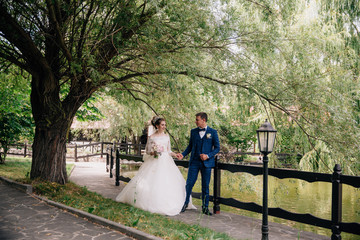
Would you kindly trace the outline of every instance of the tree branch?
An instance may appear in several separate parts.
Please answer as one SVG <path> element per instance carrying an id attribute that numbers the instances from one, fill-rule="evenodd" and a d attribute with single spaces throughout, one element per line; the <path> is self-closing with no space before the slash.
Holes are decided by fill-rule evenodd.
<path id="1" fill-rule="evenodd" d="M 116 90 L 120 90 L 120 91 L 124 90 L 133 92 L 137 92 L 142 94 L 146 96 L 149 96 L 149 94 L 137 89 L 131 89 L 127 87 L 125 88 L 116 88 Z"/>
<path id="2" fill-rule="evenodd" d="M 0 51 L 0 58 L 6 59 L 8 61 L 29 72 L 31 72 L 31 69 L 25 64 L 20 61 L 12 55 L 10 54 L 4 54 L 4 53 Z"/>
<path id="3" fill-rule="evenodd" d="M 63 36 L 61 32 L 59 21 L 58 22 L 56 14 L 55 10 L 56 10 L 54 5 L 53 2 L 55 1 L 51 0 L 46 0 L 47 5 L 48 7 L 50 19 L 53 23 L 54 24 L 57 36 L 56 40 L 58 40 L 58 43 L 61 48 L 63 51 L 64 55 L 67 59 L 69 63 L 72 62 L 72 57 L 69 51 L 66 46 Z"/>
<path id="4" fill-rule="evenodd" d="M 134 99 L 134 100 L 143 102 L 144 103 L 155 113 L 155 115 L 159 116 L 159 114 L 157 112 L 149 103 L 142 99 L 137 97 L 132 93 L 130 89 L 126 89 L 128 88 L 125 86 L 124 86 L 125 88 Z M 168 128 L 167 130 L 168 134 L 171 136 L 174 141 L 176 145 L 177 151 L 179 151 L 179 148 L 178 143 L 175 138 L 170 132 Z"/>
<path id="5" fill-rule="evenodd" d="M 86 40 L 84 37 L 85 32 L 91 15 L 92 14 L 92 10 L 94 5 L 94 1 L 92 1 L 91 0 L 89 9 L 87 13 L 81 29 L 80 34 L 79 43 L 77 49 L 77 56 L 80 60 L 82 56 L 81 54 L 82 54 L 83 47 Z"/>
<path id="6" fill-rule="evenodd" d="M 6 7 L 2 0 L 0 3 L 0 30 L 3 34 L 3 37 L 16 46 L 20 51 L 23 55 L 26 60 L 29 64 L 29 66 L 38 67 L 39 65 L 44 66 L 45 62 L 46 62 L 43 56 L 34 43 L 28 33 L 26 33 L 23 29 L 17 22 L 8 12 Z M 20 62 L 14 62 L 16 65 Z"/>
<path id="7" fill-rule="evenodd" d="M 140 15 L 138 19 L 137 24 L 133 24 L 133 28 L 124 28 L 123 26 L 119 25 L 121 23 L 115 23 L 115 24 L 112 29 L 121 29 L 118 34 L 120 34 L 122 39 L 123 40 L 119 42 L 120 46 L 124 41 L 128 40 L 133 37 L 138 30 L 153 16 L 157 13 L 158 9 L 154 7 L 154 8 L 149 9 L 146 13 Z M 92 47 L 93 51 L 92 49 L 93 54 L 96 50 L 100 50 L 97 52 L 99 53 L 97 59 L 102 59 L 101 64 L 100 62 L 101 67 L 104 72 L 109 69 L 109 68 L 108 64 L 111 60 L 117 53 L 117 47 L 113 44 L 112 39 L 115 36 L 111 34 L 111 38 L 105 40 L 100 44 L 98 48 Z M 133 14 L 129 12 L 128 12 L 124 12 L 121 14 Z M 124 8 L 125 11 L 128 8 Z"/>
<path id="8" fill-rule="evenodd" d="M 255 4 L 263 8 L 268 11 L 268 12 L 272 14 L 273 13 L 271 9 L 269 7 L 259 3 L 260 2 L 257 2 L 253 0 L 247 0 L 247 1 Z"/>

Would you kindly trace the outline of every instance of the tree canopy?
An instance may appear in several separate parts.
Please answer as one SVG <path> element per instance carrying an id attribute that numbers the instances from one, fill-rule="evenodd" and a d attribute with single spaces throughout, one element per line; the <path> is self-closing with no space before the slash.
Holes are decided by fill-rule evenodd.
<path id="1" fill-rule="evenodd" d="M 234 114 L 249 108 L 239 104 L 254 103 L 255 112 L 264 112 L 278 130 L 294 125 L 300 127 L 314 147 L 317 141 L 322 141 L 330 148 L 334 158 L 349 161 L 359 156 L 359 133 L 354 102 L 358 100 L 358 71 L 354 71 L 359 57 L 348 35 L 358 39 L 358 34 L 346 28 L 351 23 L 357 24 L 359 10 L 351 5 L 354 1 L 347 0 L 348 5 L 334 5 L 332 1 L 235 1 L 207 1 L 115 0 L 107 1 L 93 0 L 83 1 L 59 0 L 29 1 L 0 0 L 0 61 L 2 70 L 10 63 L 29 72 L 31 76 L 31 97 L 32 111 L 36 127 L 33 149 L 34 153 L 31 177 L 38 177 L 62 183 L 67 181 L 65 166 L 65 144 L 71 123 L 80 106 L 97 91 L 116 91 L 117 99 L 121 102 L 125 95 L 153 104 L 160 114 L 173 109 L 169 115 L 175 120 L 188 119 L 194 114 L 183 109 L 206 108 L 214 112 L 218 111 L 218 122 L 221 118 L 234 122 L 240 121 Z M 337 25 L 328 16 L 329 11 L 349 14 L 353 19 L 343 18 L 343 24 Z"/>

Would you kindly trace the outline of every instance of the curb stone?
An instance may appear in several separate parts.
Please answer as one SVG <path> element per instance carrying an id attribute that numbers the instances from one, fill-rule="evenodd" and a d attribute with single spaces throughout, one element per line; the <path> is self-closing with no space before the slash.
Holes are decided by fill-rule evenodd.
<path id="1" fill-rule="evenodd" d="M 66 211 L 74 214 L 84 218 L 91 222 L 96 223 L 120 232 L 125 234 L 136 239 L 143 240 L 162 240 L 162 238 L 151 235 L 143 232 L 134 228 L 126 226 L 122 224 L 111 221 L 105 218 L 94 215 L 65 205 L 60 203 L 55 202 L 46 198 L 33 194 L 33 189 L 31 185 L 18 183 L 18 182 L 0 176 L 0 181 L 1 181 L 36 198 L 50 205 Z"/>
<path id="2" fill-rule="evenodd" d="M 7 178 L 0 176 L 0 180 L 7 184 L 11 186 L 28 194 L 32 194 L 33 193 L 33 189 L 31 185 L 27 184 L 22 184 Z"/>

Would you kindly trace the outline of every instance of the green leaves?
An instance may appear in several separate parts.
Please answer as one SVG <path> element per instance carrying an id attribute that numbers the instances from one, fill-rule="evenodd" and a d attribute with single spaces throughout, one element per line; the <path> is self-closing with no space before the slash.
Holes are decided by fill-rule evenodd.
<path id="1" fill-rule="evenodd" d="M 94 207 L 89 207 L 88 209 L 88 213 L 92 213 L 95 209 Z"/>
<path id="2" fill-rule="evenodd" d="M 76 113 L 77 120 L 82 121 L 98 121 L 102 119 L 104 117 L 100 111 L 95 105 L 95 103 L 101 99 L 97 93 L 89 98 L 88 99 L 81 107 Z"/>
<path id="3" fill-rule="evenodd" d="M 139 136 L 146 122 L 155 114 L 164 115 L 168 122 L 169 131 L 173 133 L 180 146 L 184 146 L 196 112 L 205 111 L 209 113 L 212 125 L 231 133 L 223 135 L 224 144 L 230 149 L 237 146 L 246 149 L 249 142 L 254 141 L 252 135 L 256 125 L 266 118 L 272 119 L 280 134 L 290 134 L 280 139 L 279 143 L 291 145 L 277 148 L 303 154 L 311 149 L 313 142 L 321 141 L 336 153 L 336 157 L 348 161 L 359 156 L 359 131 L 359 110 L 356 106 L 359 96 L 359 34 L 356 28 L 360 13 L 359 8 L 353 0 L 335 1 L 255 1 L 176 1 L 92 1 L 59 2 L 56 16 L 50 16 L 46 5 L 35 1 L 25 4 L 20 1 L 8 1 L 4 7 L 29 37 L 25 38 L 29 46 L 36 46 L 44 59 L 30 51 L 21 52 L 20 48 L 14 48 L 11 38 L 0 37 L 0 44 L 4 58 L 37 76 L 42 76 L 44 68 L 51 73 L 45 82 L 52 81 L 52 96 L 60 95 L 61 102 L 56 106 L 72 106 L 61 111 L 69 115 L 77 110 L 79 105 L 85 103 L 76 116 L 81 120 L 98 120 L 102 118 L 100 111 L 110 118 L 110 127 L 103 137 L 116 138 L 127 135 Z M 84 101 L 100 89 L 113 98 L 105 98 L 114 106 L 97 106 L 98 99 Z M 41 68 L 28 59 L 40 58 Z M 41 90 L 42 84 L 34 84 L 34 93 Z M 302 138 L 298 141 L 292 141 L 293 137 Z M 8 26 L 0 25 L 0 31 Z M 55 20 L 59 27 L 53 26 Z"/>
<path id="4" fill-rule="evenodd" d="M 26 83 L 26 79 L 22 75 L 17 75 L 15 69 L 11 68 L 10 72 L 4 73 L 0 73 L 0 142 L 1 146 L 4 150 L 3 156 L 0 156 L 0 162 L 5 161 L 8 145 L 15 143 L 21 139 L 29 139 L 33 134 L 33 123 L 28 95 L 29 91 L 29 87 Z"/>

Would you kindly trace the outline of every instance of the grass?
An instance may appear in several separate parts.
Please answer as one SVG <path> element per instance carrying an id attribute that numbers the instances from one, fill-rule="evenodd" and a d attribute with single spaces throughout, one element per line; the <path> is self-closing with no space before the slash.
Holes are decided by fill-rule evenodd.
<path id="1" fill-rule="evenodd" d="M 4 164 L 0 164 L 0 176 L 1 176 L 12 179 L 13 180 L 25 183 L 29 182 L 29 178 L 31 165 L 31 159 L 27 158 L 15 158 L 7 157 L 5 162 Z"/>
<path id="2" fill-rule="evenodd" d="M 165 216 L 148 212 L 123 203 L 116 202 L 110 199 L 105 198 L 98 194 L 87 190 L 87 188 L 78 186 L 72 182 L 62 185 L 55 183 L 29 179 L 29 174 L 31 166 L 31 159 L 17 158 L 8 158 L 5 163 L 0 165 L 0 175 L 20 182 L 33 184 L 32 185 L 36 194 L 47 197 L 49 199 L 96 215 L 137 229 L 165 239 L 225 239 L 233 239 L 224 233 L 219 233 L 207 228 L 202 227 L 199 225 L 189 225 L 182 222 L 170 219 Z M 70 172 L 73 166 L 67 166 L 67 171 Z"/>
<path id="3" fill-rule="evenodd" d="M 23 183 L 31 183 L 30 177 L 31 163 L 31 158 L 25 158 L 7 157 L 5 163 L 6 164 L 0 164 L 0 176 L 1 176 Z M 74 164 L 67 164 L 66 169 L 68 173 L 70 173 L 74 166 Z"/>

